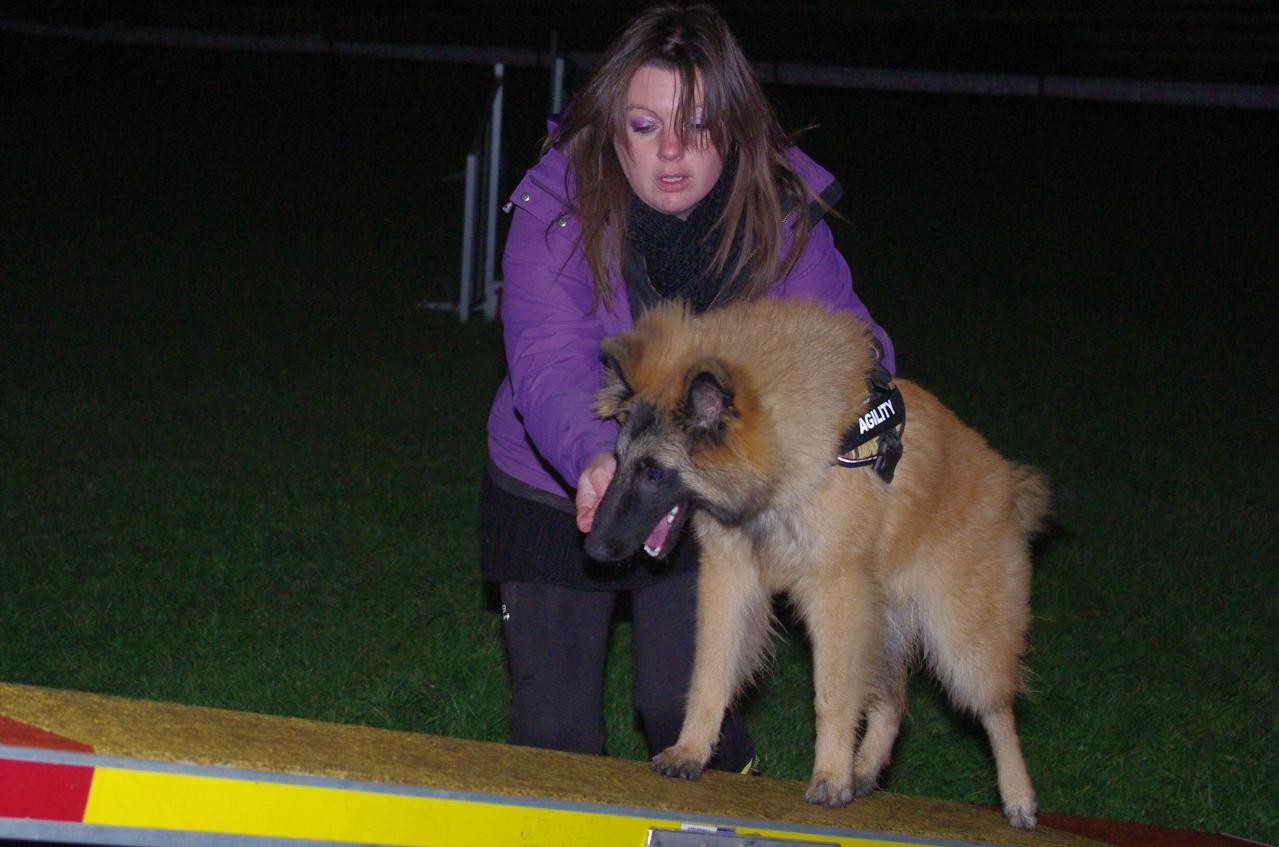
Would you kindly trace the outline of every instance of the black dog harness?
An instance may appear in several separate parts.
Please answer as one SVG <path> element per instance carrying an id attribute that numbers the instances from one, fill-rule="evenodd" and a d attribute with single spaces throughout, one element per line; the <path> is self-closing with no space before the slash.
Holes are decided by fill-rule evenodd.
<path id="1" fill-rule="evenodd" d="M 903 453 L 902 436 L 906 420 L 904 400 L 886 368 L 877 364 L 868 378 L 869 390 L 866 405 L 866 410 L 843 435 L 835 462 L 842 467 L 854 468 L 870 466 L 886 482 L 891 482 L 896 465 Z"/>

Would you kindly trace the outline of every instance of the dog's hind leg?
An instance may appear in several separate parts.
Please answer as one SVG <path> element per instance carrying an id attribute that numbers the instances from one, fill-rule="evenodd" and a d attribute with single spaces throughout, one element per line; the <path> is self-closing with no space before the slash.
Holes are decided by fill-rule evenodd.
<path id="1" fill-rule="evenodd" d="M 873 793 L 883 768 L 888 764 L 906 706 L 906 688 L 915 637 L 907 628 L 910 621 L 899 614 L 890 614 L 884 641 L 884 656 L 877 687 L 867 711 L 867 720 L 865 732 L 858 746 L 854 762 L 853 791 L 857 798 Z"/>
<path id="2" fill-rule="evenodd" d="M 999 786 L 1005 814 L 1013 826 L 1033 830 L 1037 820 L 1037 801 L 1020 748 L 1013 715 L 1013 702 L 1021 681 L 1020 657 L 1024 650 L 1029 618 L 1028 591 L 1029 564 L 1018 541 L 1010 542 L 1001 557 L 999 550 L 992 550 L 983 566 L 956 566 L 955 571 L 971 575 L 962 583 L 939 581 L 918 597 L 926 656 L 956 704 L 978 718 L 988 734 L 997 768 Z"/>
<path id="3" fill-rule="evenodd" d="M 988 735 L 996 762 L 999 788 L 1005 814 L 1011 825 L 1022 829 L 1033 830 L 1037 823 L 1037 799 L 1021 752 L 1012 709 L 1011 704 L 1001 710 L 981 716 L 981 721 Z"/>
<path id="4" fill-rule="evenodd" d="M 1014 689 L 997 678 L 1001 675 L 966 656 L 956 665 L 953 657 L 935 659 L 938 673 L 958 705 L 977 716 L 988 735 L 997 769 L 998 783 L 1004 812 L 1011 825 L 1022 829 L 1033 830 L 1037 822 L 1037 799 L 1021 751 L 1016 731 L 1012 705 Z"/>
<path id="5" fill-rule="evenodd" d="M 682 729 L 676 743 L 654 757 L 652 768 L 664 776 L 697 780 L 711 757 L 728 706 L 757 666 L 771 629 L 771 602 L 749 553 L 743 549 L 738 557 L 704 546 L 699 571 L 695 654 L 693 671 Z"/>
<path id="6" fill-rule="evenodd" d="M 800 581 L 791 592 L 805 621 L 813 647 L 816 731 L 814 770 L 805 797 L 810 803 L 843 807 L 854 798 L 853 763 L 856 732 L 879 651 L 878 635 L 882 617 L 876 588 L 863 568 L 842 563 L 829 564 L 823 571 Z"/>

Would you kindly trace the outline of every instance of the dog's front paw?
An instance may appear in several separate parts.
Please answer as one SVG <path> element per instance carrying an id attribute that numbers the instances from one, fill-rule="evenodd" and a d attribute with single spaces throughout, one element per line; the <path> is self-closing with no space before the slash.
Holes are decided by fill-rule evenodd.
<path id="1" fill-rule="evenodd" d="M 877 787 L 878 780 L 876 775 L 860 775 L 855 773 L 852 785 L 853 797 L 859 799 L 867 796 L 874 792 Z"/>
<path id="2" fill-rule="evenodd" d="M 1017 828 L 1030 831 L 1035 829 L 1037 825 L 1037 815 L 1038 809 L 1036 800 L 1032 795 L 1030 799 L 1004 806 L 1004 813 L 1010 825 Z"/>
<path id="3" fill-rule="evenodd" d="M 850 803 L 854 798 L 854 786 L 848 779 L 839 779 L 827 773 L 819 772 L 814 774 L 804 797 L 809 803 L 831 807 L 842 807 Z"/>
<path id="4" fill-rule="evenodd" d="M 666 777 L 696 780 L 702 775 L 706 765 L 706 760 L 695 755 L 685 747 L 676 745 L 666 749 L 653 758 L 651 766 L 656 773 Z"/>

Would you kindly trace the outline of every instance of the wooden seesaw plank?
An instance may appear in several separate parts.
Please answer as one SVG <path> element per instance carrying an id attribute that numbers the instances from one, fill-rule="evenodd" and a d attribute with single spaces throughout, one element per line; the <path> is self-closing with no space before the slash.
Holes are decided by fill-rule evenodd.
<path id="1" fill-rule="evenodd" d="M 643 763 L 343 725 L 0 683 L 0 838 L 99 844 L 188 844 L 345 843 L 483 847 L 487 845 L 644 845 L 655 828 L 657 842 L 727 844 L 730 837 L 752 834 L 763 844 L 824 844 L 893 847 L 904 845 L 1036 845 L 1082 847 L 1098 843 L 1045 827 L 1032 834 L 1011 829 L 997 810 L 878 792 L 841 810 L 811 806 L 802 800 L 802 782 L 711 773 L 694 783 L 658 778 Z M 689 835 L 688 827 L 713 834 Z"/>

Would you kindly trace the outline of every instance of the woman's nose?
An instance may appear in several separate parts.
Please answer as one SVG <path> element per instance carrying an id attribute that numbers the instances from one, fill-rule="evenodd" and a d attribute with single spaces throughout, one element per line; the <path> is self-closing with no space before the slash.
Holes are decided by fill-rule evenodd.
<path id="1" fill-rule="evenodd" d="M 664 129 L 662 135 L 659 150 L 659 158 L 666 161 L 674 161 L 682 158 L 684 153 L 684 147 L 678 133 L 669 129 Z"/>

